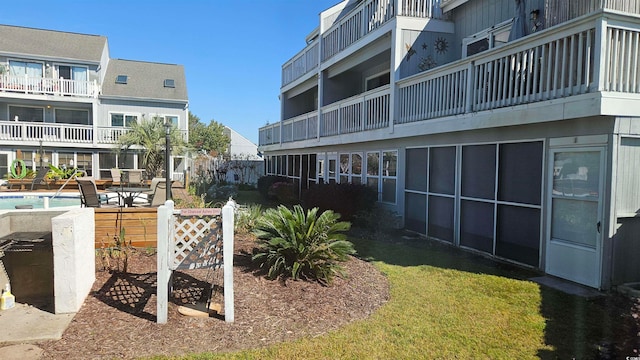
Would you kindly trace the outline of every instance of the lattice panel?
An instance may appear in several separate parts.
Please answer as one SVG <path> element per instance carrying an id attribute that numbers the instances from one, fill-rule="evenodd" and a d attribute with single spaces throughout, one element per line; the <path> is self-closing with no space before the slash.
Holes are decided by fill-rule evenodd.
<path id="1" fill-rule="evenodd" d="M 222 247 L 223 249 L 222 224 L 222 220 L 220 216 L 188 217 L 177 215 L 175 223 L 175 237 L 173 269 L 185 269 L 220 268 L 223 264 Z"/>

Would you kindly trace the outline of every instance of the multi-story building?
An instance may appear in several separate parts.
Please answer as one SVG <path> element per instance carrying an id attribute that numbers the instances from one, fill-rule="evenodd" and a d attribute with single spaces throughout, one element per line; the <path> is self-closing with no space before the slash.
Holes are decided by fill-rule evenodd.
<path id="1" fill-rule="evenodd" d="M 540 270 L 548 274 L 596 288 L 607 289 L 622 283 L 640 281 L 640 214 L 640 1 L 614 0 L 345 0 L 319 14 L 319 26 L 306 37 L 306 46 L 282 66 L 281 121 L 259 129 L 259 149 L 265 153 L 266 173 L 288 176 L 302 189 L 319 182 L 346 182 L 367 184 L 379 192 L 379 203 L 400 215 L 406 229 L 470 250 Z"/>
<path id="2" fill-rule="evenodd" d="M 126 131 L 132 122 L 160 117 L 178 127 L 188 139 L 188 100 L 184 69 L 181 65 L 154 63 L 110 58 L 107 37 L 13 26 L 0 25 L 0 179 L 4 178 L 14 161 L 21 160 L 31 169 L 49 165 L 77 167 L 96 178 L 110 178 L 110 168 L 142 169 L 142 158 L 137 151 L 123 151 L 118 155 L 113 150 L 119 136 Z M 174 171 L 173 180 L 182 178 L 185 161 L 183 157 L 172 157 L 171 161 Z"/>

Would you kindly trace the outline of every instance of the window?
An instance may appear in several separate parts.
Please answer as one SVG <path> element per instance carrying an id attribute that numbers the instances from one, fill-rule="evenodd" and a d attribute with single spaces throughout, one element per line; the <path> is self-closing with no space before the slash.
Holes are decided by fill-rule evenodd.
<path id="1" fill-rule="evenodd" d="M 397 151 L 384 151 L 382 159 L 382 202 L 392 203 L 396 203 L 396 187 L 397 165 Z"/>
<path id="2" fill-rule="evenodd" d="M 89 110 L 59 109 L 55 109 L 55 123 L 60 123 L 86 125 L 90 125 L 89 114 Z"/>
<path id="3" fill-rule="evenodd" d="M 167 88 L 175 88 L 175 80 L 173 79 L 165 79 L 164 82 L 164 87 Z"/>
<path id="4" fill-rule="evenodd" d="M 20 77 L 25 75 L 30 78 L 43 78 L 43 63 L 12 60 L 9 60 L 9 71 L 10 75 Z M 21 78 L 16 80 L 21 81 Z"/>
<path id="5" fill-rule="evenodd" d="M 34 107 L 9 106 L 9 119 L 16 121 L 35 122 L 44 122 L 44 108 Z"/>
<path id="6" fill-rule="evenodd" d="M 86 176 L 92 176 L 92 167 L 93 169 L 92 154 L 90 153 L 77 153 L 76 156 L 76 167 L 84 171 Z"/>
<path id="7" fill-rule="evenodd" d="M 382 86 L 387 85 L 390 83 L 390 73 L 391 72 L 388 71 L 381 73 L 365 78 L 365 91 L 373 90 L 374 89 Z"/>
<path id="8" fill-rule="evenodd" d="M 513 19 L 509 19 L 490 28 L 463 39 L 463 57 L 469 56 L 497 47 L 501 46 L 508 42 L 509 35 L 511 30 Z"/>
<path id="9" fill-rule="evenodd" d="M 367 154 L 366 173 L 367 177 L 366 184 L 377 192 L 379 192 L 379 179 L 380 171 L 379 173 L 380 163 L 380 152 L 368 152 Z"/>
<path id="10" fill-rule="evenodd" d="M 126 75 L 117 75 L 115 82 L 117 84 L 127 84 L 128 80 L 128 76 Z"/>
<path id="11" fill-rule="evenodd" d="M 110 113 L 111 119 L 111 126 L 118 127 L 131 127 L 133 123 L 137 123 L 137 115 L 126 114 L 118 113 L 112 113 L 111 115 Z"/>
<path id="12" fill-rule="evenodd" d="M 58 159 L 57 166 L 59 167 L 74 168 L 75 166 L 74 153 L 67 153 L 61 152 L 59 153 L 58 154 Z"/>
<path id="13" fill-rule="evenodd" d="M 160 120 L 163 123 L 169 122 L 171 124 L 176 127 L 179 127 L 179 117 L 177 116 L 154 116 L 154 119 Z"/>

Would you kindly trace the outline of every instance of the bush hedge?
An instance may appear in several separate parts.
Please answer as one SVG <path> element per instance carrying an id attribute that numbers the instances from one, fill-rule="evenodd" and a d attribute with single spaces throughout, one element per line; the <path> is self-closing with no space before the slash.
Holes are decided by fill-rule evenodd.
<path id="1" fill-rule="evenodd" d="M 279 182 L 288 182 L 288 179 L 286 177 L 274 175 L 267 175 L 259 178 L 257 182 L 257 186 L 258 192 L 262 195 L 264 199 L 269 200 L 275 200 L 274 196 L 269 194 L 269 191 L 274 183 Z"/>
<path id="2" fill-rule="evenodd" d="M 317 184 L 304 191 L 302 198 L 302 202 L 307 209 L 318 207 L 321 211 L 330 210 L 341 215 L 341 219 L 351 221 L 358 212 L 373 209 L 377 200 L 377 192 L 371 188 L 364 185 L 358 184 L 340 183 L 342 184 L 333 183 L 331 184 Z"/>

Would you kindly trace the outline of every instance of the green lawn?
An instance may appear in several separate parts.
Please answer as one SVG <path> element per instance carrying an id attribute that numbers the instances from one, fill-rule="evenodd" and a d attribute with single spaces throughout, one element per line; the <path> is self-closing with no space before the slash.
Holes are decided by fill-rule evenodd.
<path id="1" fill-rule="evenodd" d="M 599 358 L 612 354 L 616 357 L 634 356 L 633 349 L 639 338 L 629 339 L 627 335 L 635 324 L 628 311 L 628 300 L 619 296 L 611 295 L 593 300 L 568 295 L 543 287 L 526 279 L 541 274 L 497 262 L 446 245 L 418 238 L 405 238 L 399 233 L 381 241 L 352 238 L 360 257 L 374 262 L 375 266 L 388 277 L 391 287 L 391 300 L 368 319 L 353 323 L 338 330 L 317 338 L 307 338 L 262 349 L 222 354 L 202 354 L 184 357 L 184 359 L 448 359 L 580 359 Z M 618 347 L 617 352 L 611 353 L 612 342 Z"/>

